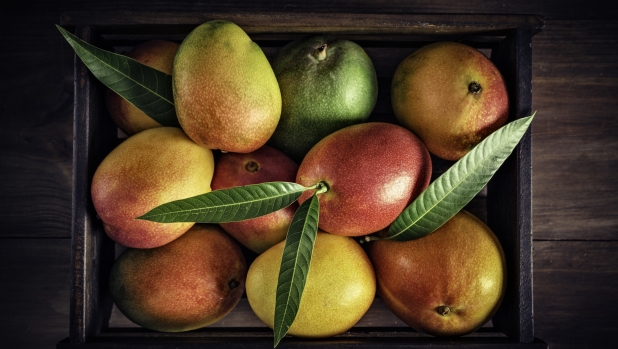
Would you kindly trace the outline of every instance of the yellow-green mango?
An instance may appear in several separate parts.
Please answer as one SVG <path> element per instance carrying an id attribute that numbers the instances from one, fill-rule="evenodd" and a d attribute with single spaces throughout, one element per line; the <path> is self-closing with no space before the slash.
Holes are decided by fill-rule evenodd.
<path id="1" fill-rule="evenodd" d="M 173 75 L 173 89 L 177 115 L 181 126 L 188 136 L 197 143 L 208 148 L 231 152 L 246 153 L 253 151 L 263 146 L 273 133 L 279 121 L 281 110 L 281 95 L 275 75 L 263 51 L 240 27 L 229 21 L 215 20 L 204 23 L 193 30 L 182 42 L 174 60 Z"/>

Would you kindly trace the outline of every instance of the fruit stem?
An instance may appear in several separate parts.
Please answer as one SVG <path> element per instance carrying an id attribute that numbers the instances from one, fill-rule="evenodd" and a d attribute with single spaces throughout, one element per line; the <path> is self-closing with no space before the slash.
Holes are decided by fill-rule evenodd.
<path id="1" fill-rule="evenodd" d="M 481 85 L 477 82 L 473 81 L 468 85 L 468 89 L 470 93 L 475 94 L 475 95 L 480 93 L 482 89 Z"/>
<path id="2" fill-rule="evenodd" d="M 368 235 L 366 236 L 365 236 L 359 241 L 360 243 L 367 242 L 382 240 L 384 240 L 384 239 L 377 236 Z"/>
<path id="3" fill-rule="evenodd" d="M 435 309 L 436 311 L 436 312 L 442 316 L 445 316 L 450 313 L 450 308 L 447 306 L 439 306 Z"/>
<path id="4" fill-rule="evenodd" d="M 316 194 L 319 194 L 327 192 L 330 189 L 327 183 L 323 181 L 321 181 L 317 183 L 315 188 L 316 190 Z"/>
<path id="5" fill-rule="evenodd" d="M 327 45 L 328 44 L 324 43 L 317 49 L 317 59 L 320 61 L 324 60 L 326 57 L 326 51 Z"/>

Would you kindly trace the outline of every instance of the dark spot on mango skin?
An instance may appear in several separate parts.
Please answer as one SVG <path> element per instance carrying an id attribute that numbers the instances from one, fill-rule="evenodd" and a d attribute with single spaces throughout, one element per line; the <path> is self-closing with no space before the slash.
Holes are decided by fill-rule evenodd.
<path id="1" fill-rule="evenodd" d="M 252 173 L 258 172 L 260 168 L 259 164 L 254 161 L 249 161 L 245 166 L 246 171 Z"/>
<path id="2" fill-rule="evenodd" d="M 239 286 L 240 284 L 240 282 L 234 279 L 232 279 L 228 284 L 229 289 L 232 290 Z"/>

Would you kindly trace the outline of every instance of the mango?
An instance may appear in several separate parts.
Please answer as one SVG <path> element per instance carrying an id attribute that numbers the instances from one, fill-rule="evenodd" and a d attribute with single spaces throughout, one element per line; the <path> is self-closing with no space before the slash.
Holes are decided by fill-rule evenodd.
<path id="1" fill-rule="evenodd" d="M 413 132 L 424 142 L 431 154 L 446 160 L 454 161 L 460 159 L 485 138 L 506 123 L 509 112 L 509 98 L 504 80 L 499 70 L 488 58 L 475 48 L 457 42 L 437 42 L 422 47 L 400 63 L 393 76 L 391 92 L 391 101 L 394 114 L 399 123 Z"/>
<path id="2" fill-rule="evenodd" d="M 111 117 L 121 131 L 130 136 L 146 129 L 163 126 L 122 97 L 110 89 L 106 90 L 106 104 Z M 170 75 L 172 74 L 173 67 L 173 63 L 179 44 L 175 42 L 164 40 L 152 40 L 136 45 L 132 51 L 127 56 L 141 63 Z"/>
<path id="3" fill-rule="evenodd" d="M 370 234 L 388 227 L 410 203 L 430 184 L 432 165 L 429 153 L 419 138 L 403 127 L 393 124 L 381 122 L 369 122 L 346 127 L 329 135 L 316 144 L 307 154 L 300 165 L 295 182 L 304 186 L 310 186 L 322 181 L 328 188 L 328 191 L 317 196 L 320 204 L 319 219 L 319 228 L 331 234 L 349 236 L 360 236 Z M 307 191 L 298 198 L 300 204 L 311 197 L 313 191 Z"/>
<path id="4" fill-rule="evenodd" d="M 247 269 L 246 262 L 238 244 L 217 226 L 196 224 L 182 236 L 166 245 L 151 249 L 126 249 L 115 262 L 110 273 L 110 294 L 120 311 L 136 324 L 149 329 L 166 332 L 176 332 L 192 330 L 212 324 L 227 315 L 236 305 L 243 294 Z"/>
<path id="5" fill-rule="evenodd" d="M 174 99 L 177 115 L 181 126 L 188 136 L 197 143 L 210 149 L 218 149 L 229 152 L 246 153 L 256 150 L 266 143 L 275 130 L 281 116 L 281 95 L 275 75 L 263 51 L 240 27 L 230 21 L 214 20 L 203 24 L 194 29 L 182 42 L 175 58 L 172 75 Z"/>
<path id="6" fill-rule="evenodd" d="M 177 238 L 189 229 L 194 223 L 190 222 L 168 223 L 159 223 L 136 218 L 164 203 L 209 192 L 214 169 L 214 159 L 212 151 L 196 144 L 187 137 L 181 129 L 174 127 L 158 127 L 142 131 L 128 138 L 107 155 L 98 167 L 93 177 L 91 187 L 92 200 L 98 217 L 102 220 L 105 231 L 110 238 L 123 246 L 137 248 L 151 248 L 163 245 Z"/>
<path id="7" fill-rule="evenodd" d="M 378 288 L 377 293 L 391 311 L 413 329 L 436 336 L 461 336 L 472 332 L 484 325 L 498 309 L 506 288 L 506 267 L 503 249 L 494 233 L 479 219 L 466 211 L 461 211 L 435 231 L 422 238 L 404 242 L 384 240 L 369 243 L 368 253 L 376 272 Z"/>
<path id="8" fill-rule="evenodd" d="M 314 338 L 323 338 L 343 333 L 355 325 L 364 315 L 372 304 L 376 291 L 376 282 L 374 270 L 368 257 L 361 246 L 351 238 L 329 234 L 318 230 L 308 275 L 297 315 L 287 334 L 299 337 Z M 252 309 L 261 321 L 271 328 L 274 328 L 274 320 L 277 285 L 282 255 L 285 245 L 284 240 L 258 256 L 249 268 L 246 281 L 247 298 Z"/>

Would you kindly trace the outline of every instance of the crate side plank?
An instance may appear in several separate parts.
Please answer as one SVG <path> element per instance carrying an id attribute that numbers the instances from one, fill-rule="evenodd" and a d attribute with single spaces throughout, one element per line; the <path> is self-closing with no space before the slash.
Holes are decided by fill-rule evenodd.
<path id="1" fill-rule="evenodd" d="M 96 221 L 96 216 L 90 195 L 90 182 L 96 168 L 105 155 L 112 149 L 115 129 L 108 117 L 102 117 L 100 90 L 88 70 L 78 57 L 75 57 L 75 75 L 74 142 L 73 203 L 72 262 L 71 267 L 72 271 L 70 337 L 72 342 L 82 343 L 99 333 L 109 317 L 107 307 L 111 312 L 111 302 L 99 292 L 106 284 L 106 280 L 100 274 L 110 267 L 109 249 L 114 246 L 103 231 L 100 222 Z M 76 33 L 81 39 L 89 42 L 93 41 L 92 27 L 80 26 L 76 28 Z"/>
<path id="2" fill-rule="evenodd" d="M 388 349 L 403 349 L 446 348 L 453 349 L 457 348 L 474 349 L 548 349 L 547 344 L 537 338 L 530 343 L 517 343 L 504 338 L 471 338 L 439 339 L 426 337 L 422 338 L 415 338 L 413 342 L 408 338 L 398 338 L 380 337 L 356 339 L 340 338 L 333 338 L 321 340 L 296 338 L 283 338 L 280 346 L 287 348 L 305 349 L 320 348 Z M 175 339 L 165 340 L 161 338 L 135 338 L 131 340 L 115 338 L 76 345 L 69 344 L 66 339 L 57 344 L 57 349 L 79 348 L 96 349 L 128 349 L 132 348 L 149 349 L 195 349 L 199 348 L 220 349 L 239 349 L 254 348 L 273 349 L 272 338 L 258 337 L 239 337 L 237 338 L 223 338 Z"/>
<path id="3" fill-rule="evenodd" d="M 496 325 L 508 335 L 522 342 L 529 342 L 533 340 L 532 300 L 532 249 L 531 226 L 531 130 L 529 129 L 515 149 L 513 153 L 496 173 L 489 185 L 488 194 L 488 222 L 490 227 L 497 232 L 504 249 L 507 262 L 507 287 L 505 295 L 505 301 L 494 318 Z M 531 30 L 524 28 L 517 28 L 515 35 L 506 39 L 499 53 L 509 52 L 507 56 L 496 56 L 496 62 L 502 71 L 509 87 L 511 87 L 510 96 L 511 106 L 510 111 L 511 119 L 517 119 L 531 115 Z"/>
<path id="4" fill-rule="evenodd" d="M 341 13 L 295 13 L 273 12 L 254 13 L 222 12 L 218 13 L 176 12 L 163 14 L 155 12 L 133 12 L 113 11 L 92 13 L 94 12 L 69 12 L 62 15 L 61 23 L 68 26 L 81 25 L 89 25 L 108 28 L 117 27 L 124 29 L 128 27 L 139 28 L 151 27 L 158 28 L 178 26 L 180 28 L 190 28 L 210 20 L 220 19 L 229 20 L 241 26 L 249 33 L 291 33 L 323 31 L 342 33 L 389 33 L 393 34 L 414 33 L 428 33 L 435 34 L 489 32 L 515 28 L 524 26 L 532 28 L 536 32 L 540 31 L 544 24 L 542 16 L 533 15 L 471 14 L 363 14 Z"/>

